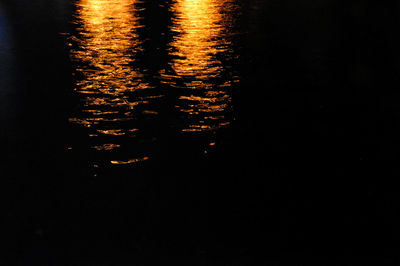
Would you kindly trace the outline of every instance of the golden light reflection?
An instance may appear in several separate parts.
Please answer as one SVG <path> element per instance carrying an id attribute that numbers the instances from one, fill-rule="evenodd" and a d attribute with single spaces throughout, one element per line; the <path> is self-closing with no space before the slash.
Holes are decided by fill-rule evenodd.
<path id="1" fill-rule="evenodd" d="M 180 104 L 176 107 L 192 121 L 182 131 L 204 131 L 216 129 L 230 124 L 227 117 L 231 107 L 231 98 L 228 90 L 234 79 L 226 69 L 220 58 L 231 57 L 231 43 L 229 39 L 229 33 L 232 23 L 235 6 L 232 0 L 178 0 L 172 5 L 172 10 L 175 14 L 173 30 L 177 35 L 171 44 L 170 51 L 174 59 L 170 66 L 174 73 L 170 76 L 165 71 L 162 74 L 166 83 L 188 89 L 185 94 L 180 96 Z M 178 80 L 173 78 L 179 76 Z"/>
<path id="2" fill-rule="evenodd" d="M 78 19 L 83 23 L 79 29 L 79 36 L 78 43 L 80 47 L 73 54 L 75 59 L 83 63 L 81 68 L 76 69 L 84 78 L 77 85 L 79 92 L 87 94 L 95 94 L 97 97 L 89 97 L 89 104 L 98 105 L 107 104 L 114 106 L 118 104 L 129 107 L 137 102 L 132 103 L 125 97 L 124 92 L 137 89 L 139 84 L 144 89 L 147 85 L 137 81 L 141 75 L 129 66 L 133 61 L 131 54 L 139 45 L 135 31 L 139 26 L 137 19 L 134 15 L 134 7 L 131 0 L 81 0 L 78 6 Z M 104 97 L 111 94 L 112 98 Z M 99 94 L 104 96 L 98 98 Z"/>
<path id="3" fill-rule="evenodd" d="M 145 157 L 141 158 L 138 158 L 132 159 L 125 161 L 111 161 L 112 164 L 119 165 L 123 165 L 136 163 L 145 161 L 149 159 L 149 157 Z"/>
<path id="4" fill-rule="evenodd" d="M 81 0 L 76 3 L 77 9 L 75 20 L 77 33 L 71 39 L 71 51 L 72 59 L 75 64 L 75 76 L 76 84 L 75 89 L 82 102 L 80 109 L 76 116 L 69 118 L 70 122 L 87 128 L 88 134 L 92 139 L 92 149 L 99 151 L 110 151 L 120 148 L 123 142 L 127 142 L 126 138 L 134 137 L 139 129 L 134 127 L 137 116 L 137 109 L 142 109 L 149 104 L 149 98 L 140 93 L 151 88 L 143 79 L 143 75 L 133 67 L 135 56 L 142 48 L 140 38 L 138 38 L 137 29 L 141 27 L 138 16 L 135 15 L 137 11 L 133 0 Z M 136 156 L 143 158 L 142 153 Z"/>

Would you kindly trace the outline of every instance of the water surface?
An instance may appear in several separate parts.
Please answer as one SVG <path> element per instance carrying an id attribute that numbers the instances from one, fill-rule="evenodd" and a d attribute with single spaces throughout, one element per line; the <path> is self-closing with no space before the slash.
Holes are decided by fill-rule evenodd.
<path id="1" fill-rule="evenodd" d="M 374 160 L 398 161 L 399 135 L 398 74 L 397 11 L 396 2 L 356 1 L 268 0 L 52 0 L 1 0 L 0 11 L 0 144 L 2 150 L 0 165 L 1 231 L 11 262 L 3 265 L 140 265 L 140 258 L 147 263 L 149 258 L 165 258 L 153 264 L 161 265 L 175 256 L 182 263 L 193 265 L 241 263 L 249 266 L 259 259 L 274 260 L 263 264 L 297 265 L 308 258 L 329 254 L 322 264 L 341 254 L 388 254 L 395 250 L 390 241 L 398 243 L 396 204 L 399 200 L 395 182 L 400 174 L 397 166 L 372 169 Z"/>
<path id="2" fill-rule="evenodd" d="M 151 160 L 155 154 L 154 150 L 160 149 L 159 138 L 169 134 L 179 138 L 179 134 L 201 134 L 209 139 L 205 145 L 213 145 L 215 141 L 213 137 L 219 129 L 228 127 L 234 118 L 231 97 L 232 88 L 239 80 L 233 65 L 235 55 L 233 51 L 233 28 L 238 6 L 233 0 L 216 1 L 212 0 L 199 1 L 193 0 L 174 1 L 169 5 L 161 6 L 161 10 L 171 17 L 168 27 L 157 34 L 171 36 L 164 47 L 155 40 L 145 37 L 149 21 L 145 19 L 146 3 L 138 1 L 94 0 L 75 1 L 75 11 L 72 22 L 73 32 L 69 38 L 70 52 L 74 70 L 74 91 L 79 99 L 79 103 L 69 119 L 70 124 L 83 128 L 89 137 L 90 151 L 93 156 L 95 166 L 99 163 L 119 165 L 136 163 Z M 146 52 L 146 43 L 152 46 L 168 59 L 150 62 L 142 59 Z M 73 150 L 74 144 L 67 148 Z"/>

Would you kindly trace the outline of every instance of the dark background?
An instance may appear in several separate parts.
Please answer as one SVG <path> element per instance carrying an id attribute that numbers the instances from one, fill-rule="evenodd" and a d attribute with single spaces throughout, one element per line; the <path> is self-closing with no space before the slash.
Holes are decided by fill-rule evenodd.
<path id="1" fill-rule="evenodd" d="M 6 245 L 0 260 L 5 265 L 77 265 L 82 264 L 117 265 L 127 263 L 147 264 L 266 265 L 359 265 L 370 263 L 377 265 L 395 265 L 398 253 L 399 229 L 397 179 L 399 175 L 398 156 L 400 130 L 398 92 L 399 80 L 398 1 L 383 3 L 376 1 L 293 1 L 239 1 L 242 11 L 237 27 L 242 29 L 235 48 L 241 59 L 237 64 L 242 82 L 232 93 L 237 119 L 231 128 L 219 131 L 216 149 L 206 158 L 195 147 L 200 140 L 168 136 L 160 150 L 160 160 L 146 166 L 129 169 L 104 169 L 97 180 L 88 178 L 90 170 L 85 160 L 87 154 L 70 156 L 65 150 L 66 140 L 83 137 L 68 127 L 68 111 L 75 99 L 71 93 L 71 67 L 62 32 L 68 32 L 68 23 L 73 7 L 66 1 L 1 1 L 1 9 L 15 45 L 6 53 L 14 59 L 0 61 L 0 77 L 9 90 L 2 89 L 2 97 L 10 107 L 2 109 L 0 139 L 3 157 L 0 162 L 1 238 Z M 164 46 L 157 33 L 167 27 L 171 15 L 154 1 L 146 1 L 145 19 L 149 29 L 147 38 Z M 152 57 L 154 49 L 149 41 L 144 60 L 150 62 L 164 57 Z"/>

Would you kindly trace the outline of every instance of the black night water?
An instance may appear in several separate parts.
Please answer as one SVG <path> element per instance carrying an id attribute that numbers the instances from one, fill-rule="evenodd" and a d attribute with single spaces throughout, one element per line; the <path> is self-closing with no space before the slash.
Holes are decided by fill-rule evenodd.
<path id="1" fill-rule="evenodd" d="M 399 68 L 397 3 L 378 4 L 373 1 L 358 1 L 340 4 L 336 1 L 184 0 L 151 1 L 119 0 L 66 0 L 48 1 L 2 0 L 0 8 L 0 141 L 2 149 L 0 190 L 2 213 L 0 232 L 7 246 L 0 260 L 5 265 L 127 265 L 164 264 L 245 265 L 261 263 L 276 265 L 324 264 L 341 265 L 371 261 L 391 263 L 398 252 L 398 194 L 394 185 L 398 174 L 399 127 L 398 102 Z"/>

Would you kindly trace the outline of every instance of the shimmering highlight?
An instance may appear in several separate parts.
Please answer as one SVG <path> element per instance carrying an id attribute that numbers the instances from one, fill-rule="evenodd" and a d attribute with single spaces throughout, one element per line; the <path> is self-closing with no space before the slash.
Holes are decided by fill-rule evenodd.
<path id="1" fill-rule="evenodd" d="M 152 110 L 137 111 L 148 107 L 151 100 L 155 97 L 160 97 L 160 95 L 153 96 L 143 92 L 150 90 L 151 86 L 144 80 L 141 72 L 134 68 L 135 56 L 141 49 L 141 41 L 137 33 L 138 28 L 142 27 L 136 14 L 137 10 L 135 1 L 129 0 L 79 0 L 77 4 L 77 10 L 75 22 L 77 33 L 71 37 L 71 50 L 72 60 L 76 64 L 75 77 L 75 90 L 82 100 L 79 114 L 69 119 L 71 123 L 87 128 L 88 134 L 92 139 L 93 144 L 92 148 L 97 151 L 113 151 L 123 147 L 122 143 L 127 143 L 129 138 L 135 137 L 139 130 L 136 126 L 137 112 L 143 116 L 147 114 L 152 115 L 156 112 Z"/>
<path id="2" fill-rule="evenodd" d="M 228 55 L 232 52 L 229 37 L 229 31 L 233 18 L 227 12 L 232 15 L 235 8 L 233 2 L 228 0 L 181 0 L 173 2 L 172 9 L 175 14 L 174 24 L 172 30 L 177 34 L 170 46 L 170 52 L 173 58 L 170 66 L 179 80 L 174 79 L 174 75 L 168 75 L 167 72 L 162 73 L 165 82 L 173 86 L 186 88 L 184 95 L 180 95 L 178 108 L 191 122 L 183 128 L 183 132 L 204 131 L 213 130 L 230 124 L 228 116 L 231 111 L 231 98 L 229 90 L 234 78 L 230 76 L 220 58 Z M 228 75 L 228 81 L 224 77 Z"/>

